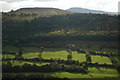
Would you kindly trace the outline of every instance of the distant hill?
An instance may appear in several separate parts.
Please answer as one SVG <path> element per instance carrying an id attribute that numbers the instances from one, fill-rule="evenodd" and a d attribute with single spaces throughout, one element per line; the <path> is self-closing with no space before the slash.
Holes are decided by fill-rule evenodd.
<path id="1" fill-rule="evenodd" d="M 36 17 L 49 17 L 55 15 L 60 15 L 71 14 L 72 12 L 65 10 L 63 10 L 55 8 L 21 8 L 19 9 L 14 11 L 12 10 L 9 12 L 3 14 L 4 19 L 5 17 L 8 18 L 8 17 L 16 20 L 18 19 L 21 20 L 19 19 L 24 20 L 25 19 L 30 20 Z"/>
<path id="2" fill-rule="evenodd" d="M 119 14 L 116 12 L 107 12 L 98 10 L 94 10 L 83 8 L 73 7 L 69 9 L 66 10 L 69 11 L 77 13 L 88 13 L 101 14 L 107 13 L 110 14 Z"/>
<path id="3" fill-rule="evenodd" d="M 23 13 L 24 13 L 28 14 L 26 13 L 31 14 L 35 13 L 39 15 L 45 16 L 49 15 L 47 16 L 52 15 L 56 15 L 67 14 L 71 12 L 67 11 L 55 8 L 22 8 L 17 10 L 14 12 L 18 14 Z"/>

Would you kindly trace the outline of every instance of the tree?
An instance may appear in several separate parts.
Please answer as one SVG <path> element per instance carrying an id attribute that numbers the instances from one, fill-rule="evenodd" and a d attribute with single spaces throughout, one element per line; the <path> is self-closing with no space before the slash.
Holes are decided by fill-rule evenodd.
<path id="1" fill-rule="evenodd" d="M 92 59 L 91 61 L 91 57 L 89 51 L 85 50 L 86 54 L 86 62 L 90 62 L 91 64 Z"/>
<path id="2" fill-rule="evenodd" d="M 42 57 L 43 47 L 40 47 L 38 56 L 40 60 L 41 58 L 42 60 Z"/>
<path id="3" fill-rule="evenodd" d="M 19 59 L 23 58 L 22 53 L 23 55 L 23 49 L 21 47 L 18 52 L 18 54 L 16 54 L 15 58 L 18 59 Z"/>
<path id="4" fill-rule="evenodd" d="M 69 61 L 73 60 L 72 59 L 72 52 L 69 48 L 67 51 L 68 52 L 67 59 Z"/>

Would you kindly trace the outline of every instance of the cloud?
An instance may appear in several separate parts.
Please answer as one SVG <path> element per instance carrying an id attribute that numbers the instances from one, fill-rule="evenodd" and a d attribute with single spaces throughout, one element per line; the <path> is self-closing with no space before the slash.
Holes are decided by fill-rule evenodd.
<path id="1" fill-rule="evenodd" d="M 0 0 L 1 1 L 5 1 L 9 3 L 16 2 L 26 1 L 28 0 Z"/>
<path id="2" fill-rule="evenodd" d="M 5 1 L 9 3 L 17 2 L 26 1 L 31 1 L 29 0 L 0 0 L 1 1 Z M 40 2 L 53 1 L 58 1 L 56 0 L 32 0 L 35 1 Z"/>
<path id="3" fill-rule="evenodd" d="M 8 3 L 4 1 L 0 1 L 0 11 L 9 11 L 14 8 L 12 3 Z"/>
<path id="4" fill-rule="evenodd" d="M 120 12 L 120 0 L 118 3 L 118 12 Z"/>
<path id="5" fill-rule="evenodd" d="M 44 2 L 49 1 L 58 1 L 56 0 L 32 0 L 35 1 L 40 1 Z"/>
<path id="6" fill-rule="evenodd" d="M 62 9 L 66 10 L 67 9 L 73 7 L 79 7 L 91 9 L 96 10 L 101 10 L 106 11 L 117 12 L 118 10 L 118 4 L 119 0 L 2 0 L 2 1 L 0 0 L 0 7 L 2 7 L 0 10 L 1 11 L 8 11 L 12 9 L 15 10 L 20 8 L 29 7 L 50 7 Z"/>

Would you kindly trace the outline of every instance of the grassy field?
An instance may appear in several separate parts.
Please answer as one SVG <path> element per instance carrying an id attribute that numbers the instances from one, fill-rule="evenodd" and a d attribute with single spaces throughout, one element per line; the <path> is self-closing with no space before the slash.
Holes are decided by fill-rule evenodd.
<path id="1" fill-rule="evenodd" d="M 65 51 L 56 51 L 52 52 L 46 51 L 42 53 L 43 60 L 44 59 L 51 59 L 51 58 L 55 59 L 59 59 L 60 58 L 62 60 L 67 60 L 67 55 L 69 54 Z M 105 64 L 103 63 L 112 64 L 109 58 L 108 57 L 91 55 L 92 63 L 94 63 L 98 62 L 100 64 Z M 80 62 L 85 62 L 86 60 L 85 54 L 80 54 L 79 52 L 79 54 L 75 51 L 71 54 L 73 54 L 73 58 L 71 59 L 76 60 L 78 60 Z M 33 52 L 35 53 L 27 53 L 23 54 L 23 57 L 27 59 L 38 58 L 38 54 L 40 53 L 36 52 Z M 6 55 L 6 58 L 14 58 L 14 55 Z"/>
<path id="2" fill-rule="evenodd" d="M 94 67 L 90 68 L 89 66 L 88 71 L 91 73 L 87 74 L 73 73 L 63 72 L 59 72 L 51 73 L 49 74 L 56 76 L 56 77 L 65 78 L 63 77 L 72 78 L 96 78 L 111 77 L 118 77 L 118 74 L 116 69 L 112 69 L 100 68 L 96 68 Z M 61 48 L 46 48 L 42 54 L 42 57 L 45 59 L 52 59 L 50 58 L 56 59 L 67 60 L 67 56 L 68 54 L 66 50 Z M 24 52 L 23 57 L 29 59 L 33 58 L 37 58 L 39 53 L 38 52 L 38 48 L 34 47 L 24 47 Z M 109 58 L 108 57 L 91 55 L 92 63 L 98 62 L 100 64 L 105 64 L 103 63 L 112 64 Z M 49 64 L 49 63 L 32 62 L 23 61 L 12 61 L 10 62 L 14 64 L 14 66 L 21 66 L 26 63 L 31 64 L 35 64 L 39 66 Z M 85 54 L 78 53 L 75 51 L 72 52 L 73 58 L 73 60 L 78 60 L 80 62 L 84 62 L 86 61 L 86 57 Z M 13 52 L 17 52 L 19 50 L 15 47 L 11 46 L 6 46 L 8 47 L 4 47 L 4 50 Z M 14 55 L 6 55 L 6 58 L 14 58 Z M 3 61 L 3 63 L 8 63 L 5 61 Z M 39 73 L 34 73 L 37 74 L 41 74 Z M 33 73 L 29 74 L 32 75 L 32 74 Z M 46 74 L 48 74 L 47 72 Z"/>
<path id="3" fill-rule="evenodd" d="M 51 64 L 49 63 L 40 62 L 34 61 L 29 62 L 27 61 L 19 61 L 21 60 L 17 61 L 15 60 L 13 61 L 13 60 L 9 62 L 11 62 L 13 66 L 21 66 L 25 64 L 25 63 L 33 65 L 34 64 L 36 64 L 38 66 L 46 65 L 47 64 Z M 2 63 L 7 64 L 8 61 L 5 61 Z"/>
<path id="4" fill-rule="evenodd" d="M 90 70 L 89 74 L 74 73 L 64 72 L 58 72 L 44 73 L 35 72 L 31 72 L 27 73 L 29 72 L 25 73 L 27 72 L 19 73 L 9 73 L 11 74 L 7 73 L 3 73 L 3 75 L 15 76 L 16 74 L 18 76 L 23 75 L 31 77 L 34 76 L 38 77 L 42 74 L 43 76 L 43 74 L 47 76 L 48 75 L 54 76 L 60 78 L 109 78 L 118 77 L 118 74 L 116 70 L 115 69 L 111 69 L 99 68 L 101 69 L 93 68 L 89 68 L 89 72 Z"/>
<path id="5" fill-rule="evenodd" d="M 44 51 L 42 54 L 43 59 L 51 59 L 51 58 L 55 59 L 59 59 L 60 58 L 62 60 L 67 60 L 67 57 L 68 53 L 66 51 L 62 50 L 60 51 L 53 51 L 55 52 L 49 51 Z M 103 55 L 103 57 L 99 56 L 91 55 L 92 63 L 94 63 L 98 62 L 100 64 L 105 64 L 103 63 L 112 64 L 109 58 L 108 57 L 104 57 Z M 81 54 L 76 52 L 75 50 L 73 53 L 72 51 L 73 58 L 72 59 L 74 60 L 78 60 L 80 62 L 85 62 L 86 61 L 86 57 L 85 54 Z M 33 52 L 35 53 L 25 53 L 24 52 L 23 57 L 27 59 L 38 58 L 38 54 L 40 53 L 36 52 Z M 6 55 L 7 58 L 14 58 L 14 55 Z"/>
<path id="6" fill-rule="evenodd" d="M 92 63 L 94 63 L 98 62 L 100 64 L 105 64 L 103 63 L 112 64 L 109 58 L 108 57 L 98 56 L 91 55 Z"/>
<path id="7" fill-rule="evenodd" d="M 116 70 L 115 69 L 111 69 L 99 68 L 101 69 L 93 68 L 92 68 L 87 69 L 91 72 L 88 74 L 72 73 L 66 72 L 59 72 L 54 74 L 58 77 L 65 78 L 63 77 L 72 78 L 99 78 L 112 77 L 118 77 L 118 74 Z"/>

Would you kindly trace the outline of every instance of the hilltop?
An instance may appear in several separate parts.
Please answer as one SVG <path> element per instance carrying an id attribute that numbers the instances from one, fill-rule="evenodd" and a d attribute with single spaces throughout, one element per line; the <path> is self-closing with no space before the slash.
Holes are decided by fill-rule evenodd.
<path id="1" fill-rule="evenodd" d="M 49 17 L 55 15 L 60 15 L 71 14 L 72 12 L 65 10 L 63 10 L 55 8 L 20 8 L 20 9 L 13 11 L 12 9 L 11 11 L 7 13 L 3 13 L 4 20 L 7 16 L 8 19 L 8 17 L 12 19 L 16 20 L 20 19 L 18 20 L 22 19 L 20 20 L 26 20 L 24 19 L 30 20 L 36 17 Z"/>
<path id="2" fill-rule="evenodd" d="M 117 12 L 110 12 L 98 10 L 94 10 L 83 8 L 75 7 L 73 7 L 66 10 L 71 12 L 78 13 L 86 13 L 99 14 L 111 14 L 115 15 L 119 13 Z"/>
<path id="3" fill-rule="evenodd" d="M 13 11 L 17 14 L 25 13 L 26 14 L 33 14 L 33 13 L 38 15 L 41 16 L 45 16 L 56 15 L 67 14 L 71 13 L 68 11 L 55 8 L 21 8 L 19 9 L 15 11 Z"/>

